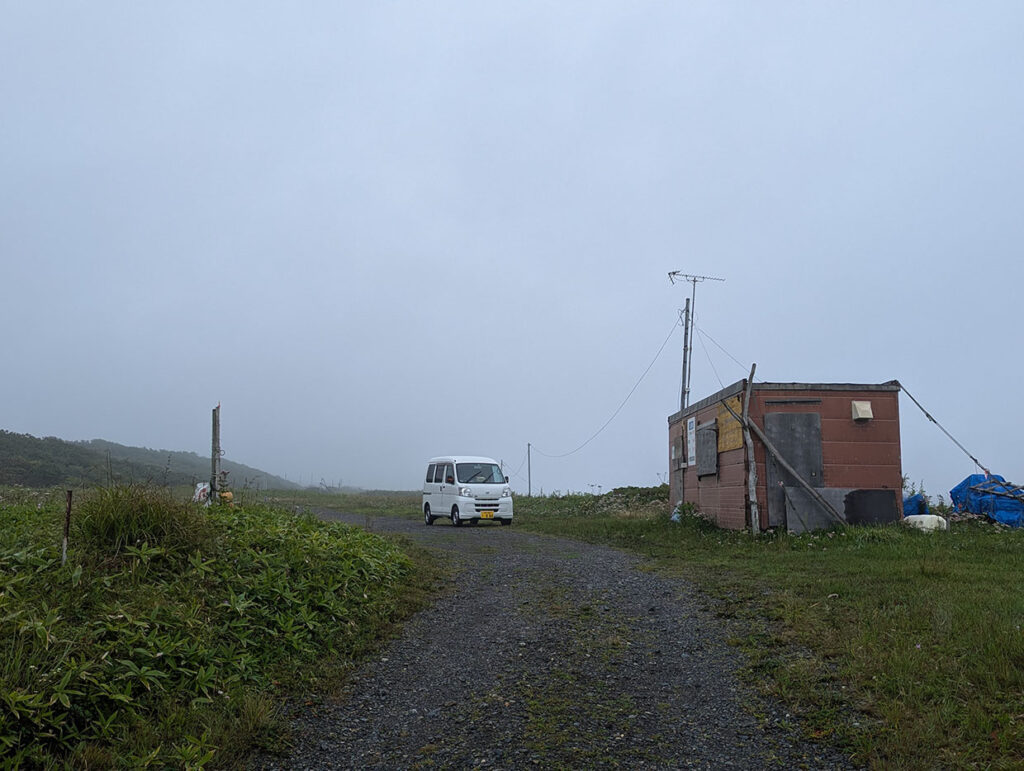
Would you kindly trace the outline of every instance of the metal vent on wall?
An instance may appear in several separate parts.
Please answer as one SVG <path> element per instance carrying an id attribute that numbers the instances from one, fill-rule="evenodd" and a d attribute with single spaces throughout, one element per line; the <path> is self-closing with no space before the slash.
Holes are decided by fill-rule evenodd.
<path id="1" fill-rule="evenodd" d="M 854 400 L 851 402 L 852 408 L 852 417 L 854 421 L 863 422 L 873 418 L 872 405 L 870 401 L 864 401 Z"/>

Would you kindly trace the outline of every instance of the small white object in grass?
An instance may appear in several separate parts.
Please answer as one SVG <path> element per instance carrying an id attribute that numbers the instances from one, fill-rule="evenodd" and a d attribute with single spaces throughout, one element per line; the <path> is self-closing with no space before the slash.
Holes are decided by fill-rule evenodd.
<path id="1" fill-rule="evenodd" d="M 903 518 L 904 524 L 927 531 L 944 530 L 948 529 L 948 524 L 942 516 L 927 514 L 921 515 L 914 515 Z"/>

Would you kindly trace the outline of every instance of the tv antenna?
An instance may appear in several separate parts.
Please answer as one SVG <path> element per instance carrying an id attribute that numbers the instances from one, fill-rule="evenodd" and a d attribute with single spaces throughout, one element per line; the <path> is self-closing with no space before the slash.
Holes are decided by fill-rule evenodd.
<path id="1" fill-rule="evenodd" d="M 689 405 L 689 380 L 691 372 L 690 361 L 692 346 L 692 337 L 693 317 L 695 305 L 695 291 L 697 282 L 710 281 L 716 281 L 725 282 L 724 278 L 683 273 L 679 271 L 672 271 L 667 274 L 673 286 L 677 281 L 686 281 L 692 284 L 691 297 L 686 299 L 685 309 L 683 313 L 684 333 L 684 344 L 682 370 L 682 379 L 680 405 L 680 410 L 684 410 Z"/>

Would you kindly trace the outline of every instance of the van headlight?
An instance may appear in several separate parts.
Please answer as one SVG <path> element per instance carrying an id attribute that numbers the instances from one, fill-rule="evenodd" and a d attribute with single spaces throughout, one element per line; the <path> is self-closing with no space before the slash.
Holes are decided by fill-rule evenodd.
<path id="1" fill-rule="evenodd" d="M 467 487 L 461 487 L 459 490 L 459 495 L 465 497 L 474 497 L 471 488 Z"/>
<path id="2" fill-rule="evenodd" d="M 503 489 L 502 493 L 502 497 L 510 497 L 512 496 L 512 492 L 510 487 L 507 487 Z"/>

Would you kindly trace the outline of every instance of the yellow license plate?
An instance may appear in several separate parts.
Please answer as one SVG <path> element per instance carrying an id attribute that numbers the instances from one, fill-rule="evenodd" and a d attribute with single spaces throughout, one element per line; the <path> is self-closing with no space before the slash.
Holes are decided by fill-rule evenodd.
<path id="1" fill-rule="evenodd" d="M 482 511 L 481 514 L 481 518 L 484 519 L 493 519 L 494 517 L 494 512 L 492 511 Z"/>

